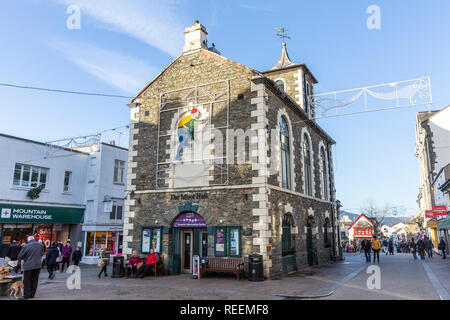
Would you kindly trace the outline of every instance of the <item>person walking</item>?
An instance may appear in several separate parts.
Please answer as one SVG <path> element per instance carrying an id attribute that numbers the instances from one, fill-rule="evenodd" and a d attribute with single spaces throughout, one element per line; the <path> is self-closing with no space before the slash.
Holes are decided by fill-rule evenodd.
<path id="1" fill-rule="evenodd" d="M 443 259 L 446 259 L 446 244 L 443 237 L 441 235 L 440 240 L 440 241 L 438 245 L 438 250 L 441 250 L 443 255 Z"/>
<path id="2" fill-rule="evenodd" d="M 371 244 L 370 240 L 366 239 L 363 239 L 361 243 L 361 249 L 364 250 L 366 261 L 367 262 L 371 262 L 371 252 L 370 254 L 371 248 Z"/>
<path id="3" fill-rule="evenodd" d="M 416 247 L 419 254 L 422 260 L 426 259 L 425 258 L 425 250 L 424 241 L 421 236 L 417 242 L 417 246 Z"/>
<path id="4" fill-rule="evenodd" d="M 411 250 L 411 251 L 413 254 L 414 260 L 417 260 L 416 249 L 416 243 L 414 242 L 414 238 L 412 238 L 409 246 Z"/>
<path id="5" fill-rule="evenodd" d="M 82 254 L 79 246 L 77 246 L 75 251 L 74 251 L 72 256 L 72 260 L 74 264 L 74 265 L 78 266 L 80 261 L 81 261 L 82 257 Z"/>
<path id="6" fill-rule="evenodd" d="M 23 273 L 24 293 L 23 297 L 20 299 L 27 299 L 34 298 L 35 294 L 37 290 L 39 277 L 40 274 L 42 257 L 45 251 L 44 246 L 39 243 L 35 241 L 33 236 L 29 236 L 27 239 L 27 243 L 20 252 L 18 256 L 18 260 L 23 260 L 23 265 L 22 269 Z"/>
<path id="7" fill-rule="evenodd" d="M 67 241 L 66 246 L 63 247 L 62 252 L 62 263 L 61 272 L 64 272 L 64 267 L 67 262 L 67 268 L 68 268 L 70 264 L 70 260 L 72 253 L 72 249 L 70 245 L 70 241 Z"/>
<path id="8" fill-rule="evenodd" d="M 383 249 L 386 255 L 388 255 L 388 244 L 389 244 L 386 238 L 385 238 L 382 243 L 383 247 Z"/>
<path id="9" fill-rule="evenodd" d="M 432 250 L 434 247 L 434 246 L 431 239 L 429 237 L 425 237 L 424 244 L 425 250 L 427 254 L 430 259 L 432 258 Z"/>
<path id="10" fill-rule="evenodd" d="M 62 255 L 62 251 L 64 247 L 64 246 L 61 240 L 59 240 L 57 244 L 57 247 L 59 252 L 59 256 L 56 261 L 56 272 L 60 272 L 60 269 L 63 257 Z"/>
<path id="11" fill-rule="evenodd" d="M 394 244 L 391 238 L 388 243 L 388 247 L 389 253 L 390 255 L 394 255 Z"/>
<path id="12" fill-rule="evenodd" d="M 47 253 L 45 261 L 46 261 L 47 268 L 48 274 L 49 274 L 48 279 L 53 279 L 55 275 L 54 271 L 56 267 L 56 261 L 59 256 L 59 250 L 57 247 L 57 243 L 53 242 Z"/>
<path id="13" fill-rule="evenodd" d="M 106 249 L 108 248 L 104 248 L 101 252 L 100 258 L 102 262 L 100 273 L 98 274 L 98 278 L 101 278 L 101 274 L 104 272 L 105 277 L 107 277 L 107 267 L 109 263 L 110 259 L 110 252 Z"/>
<path id="14" fill-rule="evenodd" d="M 371 242 L 371 246 L 374 254 L 373 255 L 373 261 L 375 264 L 375 260 L 377 257 L 377 261 L 379 264 L 379 254 L 381 247 L 381 245 L 380 240 L 378 240 L 376 235 L 373 235 L 373 239 Z"/>

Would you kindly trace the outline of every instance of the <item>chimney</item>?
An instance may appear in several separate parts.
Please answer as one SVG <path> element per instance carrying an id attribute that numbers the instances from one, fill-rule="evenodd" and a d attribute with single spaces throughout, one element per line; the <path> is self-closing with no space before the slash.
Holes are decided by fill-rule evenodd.
<path id="1" fill-rule="evenodd" d="M 207 37 L 206 39 L 207 34 L 206 30 L 204 26 L 200 24 L 198 20 L 195 20 L 193 25 L 186 28 L 184 33 L 185 35 L 185 45 L 183 49 L 183 53 L 193 50 L 199 49 L 201 48 L 208 49 L 207 44 Z"/>

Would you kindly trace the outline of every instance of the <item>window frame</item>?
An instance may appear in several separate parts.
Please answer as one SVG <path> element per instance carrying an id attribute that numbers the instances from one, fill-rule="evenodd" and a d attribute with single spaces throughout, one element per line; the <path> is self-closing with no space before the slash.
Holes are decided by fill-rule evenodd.
<path id="1" fill-rule="evenodd" d="M 113 183 L 116 184 L 124 184 L 124 180 L 125 164 L 125 160 L 115 159 L 114 166 L 113 179 Z M 118 179 L 119 177 L 119 172 L 120 174 L 120 179 Z M 116 177 L 116 173 L 117 175 L 117 180 Z"/>
<path id="2" fill-rule="evenodd" d="M 303 153 L 304 171 L 305 189 L 304 191 L 306 195 L 313 196 L 312 183 L 313 176 L 312 171 L 312 162 L 311 155 L 312 157 L 311 144 L 310 139 L 306 133 L 304 133 L 303 136 Z"/>
<path id="3" fill-rule="evenodd" d="M 227 238 L 226 243 L 227 241 L 228 255 L 226 256 L 233 257 L 240 257 L 242 256 L 241 247 L 242 249 L 241 238 L 241 226 L 228 226 L 226 227 L 227 231 Z M 237 229 L 238 231 L 238 253 L 239 254 L 235 255 L 230 254 L 231 250 L 230 234 L 230 231 L 233 229 Z"/>
<path id="4" fill-rule="evenodd" d="M 153 230 L 158 229 L 160 230 L 159 244 L 159 248 L 160 248 L 159 252 L 155 250 L 156 253 L 161 254 L 162 252 L 162 245 L 163 231 L 163 227 L 159 226 L 142 226 L 141 229 L 141 246 L 140 250 L 142 254 L 149 254 L 153 246 Z M 151 234 L 150 235 L 150 244 L 149 251 L 143 251 L 143 242 L 144 238 L 143 237 L 143 233 L 144 229 L 150 229 Z"/>
<path id="5" fill-rule="evenodd" d="M 274 83 L 276 87 L 277 87 L 284 92 L 287 92 L 286 81 L 282 78 L 278 78 L 274 80 Z M 282 82 L 283 88 L 280 88 L 278 84 L 280 82 Z"/>
<path id="6" fill-rule="evenodd" d="M 322 182 L 322 188 L 323 200 L 329 200 L 329 188 L 328 167 L 328 161 L 326 151 L 324 146 L 321 146 L 320 151 L 320 159 L 322 170 L 321 178 Z"/>
<path id="7" fill-rule="evenodd" d="M 227 227 L 225 226 L 215 226 L 214 229 L 214 256 L 219 257 L 226 257 L 228 252 L 227 253 L 228 234 Z M 219 229 L 224 229 L 224 253 L 222 254 L 218 254 L 216 250 L 217 244 L 217 230 Z"/>
<path id="8" fill-rule="evenodd" d="M 292 181 L 291 154 L 291 150 L 290 146 L 291 140 L 287 118 L 283 115 L 281 115 L 279 121 L 279 127 L 280 133 L 279 137 L 280 141 L 280 164 L 281 168 L 280 172 L 281 178 L 281 187 L 287 189 L 291 190 L 292 186 Z M 284 125 L 281 124 L 284 123 Z"/>
<path id="9" fill-rule="evenodd" d="M 68 193 L 72 192 L 72 182 L 73 172 L 71 171 L 65 170 L 63 182 L 63 191 L 64 193 Z M 69 180 L 67 186 L 67 190 L 65 190 L 66 186 L 66 174 L 69 173 Z"/>
<path id="10" fill-rule="evenodd" d="M 49 168 L 41 167 L 18 163 L 15 163 L 13 173 L 13 187 L 28 188 L 32 189 L 40 186 L 44 185 L 43 190 L 47 188 L 49 172 Z M 17 168 L 17 166 L 20 166 L 20 176 L 17 184 L 15 184 L 16 179 L 15 179 Z M 25 167 L 29 168 L 28 173 L 27 171 L 28 176 L 28 180 L 23 180 L 24 173 Z M 33 178 L 34 170 L 37 170 L 37 179 L 33 183 Z M 45 173 L 45 181 L 41 183 L 41 178 Z M 28 185 L 23 185 L 25 181 Z M 34 186 L 31 184 L 35 184 Z"/>

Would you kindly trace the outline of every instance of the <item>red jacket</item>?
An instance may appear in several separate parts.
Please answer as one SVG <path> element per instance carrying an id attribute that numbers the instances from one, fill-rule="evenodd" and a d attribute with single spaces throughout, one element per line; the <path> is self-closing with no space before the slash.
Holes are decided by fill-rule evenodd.
<path id="1" fill-rule="evenodd" d="M 132 266 L 137 265 L 140 261 L 141 263 L 141 260 L 139 256 L 135 257 L 131 256 L 129 260 L 129 265 Z"/>
<path id="2" fill-rule="evenodd" d="M 150 254 L 147 258 L 146 265 L 152 265 L 157 263 L 157 261 L 156 254 L 154 253 L 152 254 Z"/>

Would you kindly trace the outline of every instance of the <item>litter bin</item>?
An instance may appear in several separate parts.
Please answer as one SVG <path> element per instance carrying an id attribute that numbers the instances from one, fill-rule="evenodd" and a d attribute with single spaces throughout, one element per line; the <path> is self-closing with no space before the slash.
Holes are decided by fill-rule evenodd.
<path id="1" fill-rule="evenodd" d="M 112 278 L 117 278 L 124 277 L 124 257 L 122 256 L 117 256 L 113 257 L 113 263 Z"/>
<path id="2" fill-rule="evenodd" d="M 264 281 L 263 270 L 263 256 L 258 254 L 252 254 L 254 255 L 249 255 L 248 260 L 249 258 L 248 265 L 248 280 L 251 281 Z"/>

